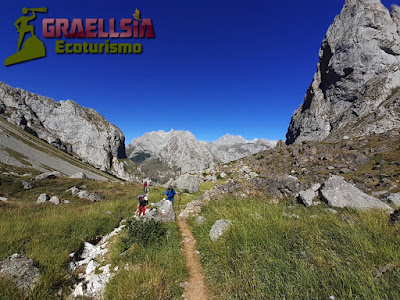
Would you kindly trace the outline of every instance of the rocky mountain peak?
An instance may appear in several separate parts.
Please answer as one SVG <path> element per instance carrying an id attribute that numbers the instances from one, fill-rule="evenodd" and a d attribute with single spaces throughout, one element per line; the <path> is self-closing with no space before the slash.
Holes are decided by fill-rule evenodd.
<path id="1" fill-rule="evenodd" d="M 400 127 L 400 120 L 395 108 L 400 104 L 397 98 L 389 99 L 400 85 L 400 46 L 399 23 L 399 6 L 392 6 L 392 15 L 379 0 L 347 0 L 341 12 L 329 28 L 321 46 L 317 71 L 304 99 L 304 103 L 295 112 L 290 123 L 287 135 L 287 144 L 309 140 L 321 140 L 331 136 L 339 137 L 344 134 L 357 136 L 383 132 L 391 129 Z M 367 118 L 367 124 L 357 122 Z"/>
<path id="2" fill-rule="evenodd" d="M 213 144 L 218 145 L 231 145 L 239 143 L 247 143 L 248 141 L 244 138 L 242 136 L 236 135 L 226 134 L 213 142 Z"/>
<path id="3" fill-rule="evenodd" d="M 161 131 L 145 133 L 142 137 L 133 139 L 131 144 L 127 148 L 128 157 L 137 163 L 142 172 L 151 177 L 155 181 L 161 182 L 180 175 L 184 173 L 202 171 L 218 164 L 227 162 L 259 152 L 273 148 L 277 142 L 265 140 L 260 140 L 248 141 L 240 136 L 235 136 L 228 134 L 211 143 L 197 140 L 195 136 L 189 131 L 178 131 L 172 130 L 168 132 Z"/>
<path id="4" fill-rule="evenodd" d="M 16 89 L 4 83 L 0 82 L 0 114 L 9 122 L 46 141 L 51 145 L 56 147 L 68 153 L 73 154 L 92 165 L 103 170 L 111 170 L 116 159 L 126 157 L 125 148 L 125 138 L 121 130 L 114 125 L 110 123 L 93 109 L 82 107 L 72 100 L 61 101 L 57 102 L 50 98 L 42 96 L 17 88 Z"/>

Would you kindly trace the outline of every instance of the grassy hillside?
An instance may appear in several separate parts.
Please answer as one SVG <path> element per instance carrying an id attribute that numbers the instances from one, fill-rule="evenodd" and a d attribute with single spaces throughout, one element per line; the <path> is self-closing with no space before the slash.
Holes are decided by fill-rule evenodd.
<path id="1" fill-rule="evenodd" d="M 388 216 L 379 211 L 359 212 L 342 208 L 335 213 L 324 206 L 306 208 L 287 200 L 272 204 L 269 198 L 242 199 L 227 198 L 212 203 L 203 208 L 202 215 L 206 217 L 206 223 L 198 226 L 193 217 L 190 221 L 197 243 L 209 288 L 214 299 L 328 299 L 333 296 L 337 299 L 400 299 L 400 292 L 398 288 L 400 282 L 400 244 L 399 227 L 390 223 Z M 222 218 L 231 219 L 232 228 L 216 242 L 211 242 L 208 235 L 211 227 L 215 221 Z M 377 269 L 390 263 L 394 268 L 379 276 Z"/>
<path id="2" fill-rule="evenodd" d="M 35 175 L 34 171 L 31 177 L 0 175 L 0 195 L 9 198 L 9 202 L 0 202 L 0 261 L 14 253 L 24 254 L 35 261 L 42 274 L 40 282 L 32 292 L 29 299 L 55 299 L 57 293 L 64 298 L 68 295 L 72 279 L 68 266 L 68 254 L 79 250 L 84 242 L 112 231 L 122 219 L 130 218 L 134 214 L 137 204 L 136 196 L 142 192 L 140 185 L 134 184 L 63 178 L 41 181 L 29 180 Z M 169 233 L 168 242 L 143 248 L 139 245 L 131 245 L 127 256 L 121 256 L 120 240 L 124 234 L 114 239 L 110 246 L 111 255 L 108 262 L 114 267 L 119 266 L 120 270 L 107 291 L 107 299 L 143 299 L 143 287 L 150 292 L 161 289 L 164 295 L 170 295 L 169 299 L 174 299 L 182 294 L 183 290 L 178 284 L 186 280 L 186 272 L 184 259 L 181 253 L 178 230 L 175 224 L 165 225 Z M 100 191 L 106 196 L 103 201 L 94 203 L 84 200 L 65 192 L 69 187 L 86 185 L 86 189 Z M 24 299 L 12 283 L 6 280 L 0 280 L 0 299 Z M 42 193 L 59 196 L 60 200 L 69 200 L 70 204 L 61 204 L 57 206 L 51 203 L 36 204 L 36 199 Z M 27 169 L 0 165 L 0 170 L 21 174 L 26 173 Z M 31 182 L 35 188 L 26 191 L 21 188 L 21 179 Z M 160 199 L 154 192 L 149 201 L 155 202 Z M 150 274 L 157 274 L 159 280 L 153 281 L 149 279 Z M 181 271 L 177 273 L 171 270 L 179 265 Z M 168 297 L 159 297 L 159 299 L 168 299 Z"/>

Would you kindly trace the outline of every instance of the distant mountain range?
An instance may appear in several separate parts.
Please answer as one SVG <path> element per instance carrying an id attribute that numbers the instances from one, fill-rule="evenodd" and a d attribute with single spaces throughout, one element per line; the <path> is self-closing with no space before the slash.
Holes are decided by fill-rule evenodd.
<path id="1" fill-rule="evenodd" d="M 195 136 L 189 131 L 178 131 L 172 130 L 168 132 L 163 131 L 149 132 L 138 138 L 135 138 L 127 148 L 127 154 L 130 159 L 137 164 L 141 172 L 154 180 L 165 182 L 184 173 L 202 171 L 212 167 L 217 164 L 229 162 L 255 153 L 273 148 L 277 142 L 263 139 L 249 141 L 240 136 L 226 135 L 215 141 L 210 143 L 197 140 Z"/>

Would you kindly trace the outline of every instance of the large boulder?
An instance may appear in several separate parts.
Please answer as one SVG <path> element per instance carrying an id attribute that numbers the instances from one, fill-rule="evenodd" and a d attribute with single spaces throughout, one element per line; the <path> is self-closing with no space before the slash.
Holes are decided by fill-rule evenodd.
<path id="1" fill-rule="evenodd" d="M 209 236 L 212 241 L 216 241 L 217 240 L 224 234 L 226 230 L 228 230 L 231 225 L 231 221 L 227 219 L 220 219 L 215 222 L 210 231 Z"/>
<path id="2" fill-rule="evenodd" d="M 329 205 L 333 207 L 337 207 L 342 208 L 347 207 L 359 209 L 370 209 L 375 208 L 388 210 L 392 210 L 391 207 L 384 203 L 378 199 L 365 193 L 357 188 L 351 184 L 346 182 L 343 177 L 334 175 L 332 175 L 329 179 L 325 181 L 320 191 L 321 196 L 323 201 L 324 201 Z"/>
<path id="3" fill-rule="evenodd" d="M 161 200 L 153 205 L 154 208 L 148 213 L 146 214 L 144 218 L 145 220 L 152 219 L 159 222 L 172 222 L 175 220 L 175 216 L 172 202 L 168 200 Z"/>
<path id="4" fill-rule="evenodd" d="M 173 184 L 175 186 L 180 190 L 182 191 L 186 190 L 190 193 L 194 193 L 200 191 L 200 185 L 202 181 L 201 179 L 196 176 L 188 174 L 183 174 L 176 179 Z"/>
<path id="5" fill-rule="evenodd" d="M 61 176 L 61 173 L 57 171 L 52 171 L 54 172 L 49 172 L 43 173 L 39 175 L 38 174 L 35 178 L 35 180 L 54 179 L 57 178 Z"/>
<path id="6" fill-rule="evenodd" d="M 17 254 L 13 254 L 12 256 L 8 257 L 0 263 L 0 277 L 6 278 L 10 279 L 15 282 L 16 286 L 20 289 L 27 293 L 33 288 L 38 281 L 40 277 L 40 272 L 38 268 L 34 264 L 33 260 L 23 255 Z"/>
<path id="7" fill-rule="evenodd" d="M 60 204 L 61 203 L 60 199 L 56 196 L 52 196 L 49 201 L 50 202 L 56 205 Z"/>
<path id="8" fill-rule="evenodd" d="M 43 203 L 44 203 L 50 199 L 48 195 L 46 193 L 42 193 L 37 199 L 36 203 L 40 204 Z"/>

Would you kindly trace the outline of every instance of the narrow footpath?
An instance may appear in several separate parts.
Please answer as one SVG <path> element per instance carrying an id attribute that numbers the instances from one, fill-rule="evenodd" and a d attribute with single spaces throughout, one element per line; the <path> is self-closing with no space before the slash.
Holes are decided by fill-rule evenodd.
<path id="1" fill-rule="evenodd" d="M 204 300 L 208 299 L 207 287 L 206 287 L 201 265 L 200 264 L 198 254 L 196 253 L 196 249 L 195 240 L 189 227 L 185 220 L 179 220 L 177 223 L 183 238 L 183 249 L 186 261 L 189 271 L 189 278 L 188 285 L 185 289 L 185 298 L 188 300 Z"/>

